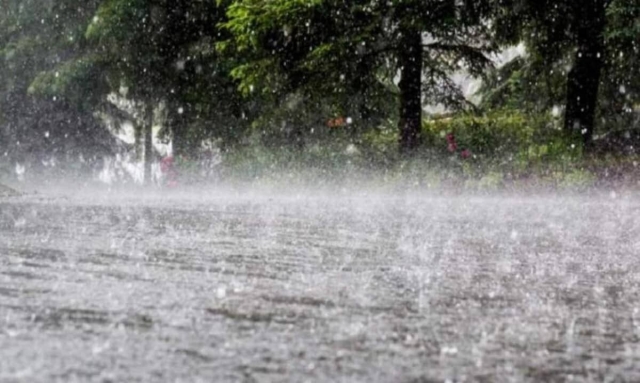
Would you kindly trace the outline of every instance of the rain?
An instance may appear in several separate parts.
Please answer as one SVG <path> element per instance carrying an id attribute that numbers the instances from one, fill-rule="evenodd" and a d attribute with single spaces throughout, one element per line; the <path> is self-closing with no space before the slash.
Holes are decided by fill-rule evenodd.
<path id="1" fill-rule="evenodd" d="M 0 382 L 543 382 L 640 381 L 640 125 L 640 4 L 635 0 L 542 1 L 366 0 L 214 0 L 169 2 L 117 0 L 0 0 Z"/>

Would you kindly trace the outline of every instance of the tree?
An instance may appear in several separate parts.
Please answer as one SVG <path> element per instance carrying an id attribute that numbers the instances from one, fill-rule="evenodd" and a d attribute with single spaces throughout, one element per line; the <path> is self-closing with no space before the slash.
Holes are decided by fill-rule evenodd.
<path id="1" fill-rule="evenodd" d="M 111 92 L 117 92 L 122 87 L 127 89 L 127 97 L 140 103 L 142 126 L 136 127 L 137 138 L 142 136 L 144 144 L 144 177 L 145 183 L 149 182 L 153 157 L 152 132 L 154 111 L 160 100 L 160 95 L 164 94 L 165 74 L 171 67 L 168 57 L 161 55 L 165 43 L 161 41 L 164 22 L 167 15 L 160 6 L 143 0 L 130 1 L 120 0 L 107 0 L 102 2 L 86 32 L 86 38 L 94 44 L 95 53 L 106 66 L 105 74 L 111 78 Z"/>
<path id="2" fill-rule="evenodd" d="M 605 31 L 605 62 L 602 79 L 602 88 L 600 94 L 600 104 L 601 114 L 618 118 L 622 126 L 630 126 L 634 111 L 640 103 L 640 72 L 636 69 L 640 59 L 640 22 L 640 1 L 623 1 L 619 0 L 611 3 L 607 10 L 607 27 Z"/>
<path id="3" fill-rule="evenodd" d="M 36 88 L 43 93 L 57 92 L 69 97 L 77 97 L 78 93 L 71 85 L 84 79 L 83 70 L 93 73 L 92 82 L 98 82 L 104 86 L 94 88 L 92 102 L 95 110 L 105 109 L 115 110 L 106 97 L 110 94 L 117 94 L 137 106 L 137 112 L 128 119 L 136 121 L 136 148 L 139 158 L 144 147 L 144 158 L 145 178 L 148 183 L 154 152 L 152 144 L 152 129 L 155 113 L 161 104 L 166 106 L 167 118 L 174 144 L 174 154 L 188 154 L 189 123 L 205 109 L 204 104 L 219 101 L 206 93 L 222 81 L 211 81 L 226 75 L 211 74 L 216 63 L 210 52 L 211 40 L 216 36 L 218 19 L 222 15 L 214 1 L 191 2 L 187 1 L 160 2 L 141 0 L 102 0 L 92 12 L 91 23 L 85 27 L 84 32 L 87 47 L 81 56 L 72 58 L 41 75 Z"/>
<path id="4" fill-rule="evenodd" d="M 44 4 L 39 1 L 2 0 L 0 6 L 3 11 L 0 15 L 0 154 L 37 170 L 45 163 L 52 164 L 67 161 L 93 163 L 92 159 L 111 152 L 113 141 L 86 101 L 90 97 L 91 81 L 75 83 L 77 97 L 68 100 L 55 93 L 43 94 L 34 91 L 34 81 L 40 73 L 51 70 L 66 61 L 81 55 L 84 49 L 82 32 L 90 20 L 97 5 L 95 1 L 87 1 L 79 8 L 74 0 L 52 0 Z M 86 79 L 91 78 L 91 73 L 85 71 Z"/>
<path id="5" fill-rule="evenodd" d="M 250 103 L 243 104 L 235 82 L 230 76 L 231 62 L 214 49 L 215 43 L 226 36 L 217 26 L 225 19 L 225 6 L 214 1 L 190 1 L 104 0 L 97 12 L 94 21 L 87 30 L 87 37 L 94 42 L 95 50 L 109 66 L 109 74 L 114 78 L 112 91 L 117 91 L 122 85 L 128 89 L 127 97 L 141 102 L 146 110 L 145 137 L 145 168 L 149 170 L 151 159 L 151 122 L 154 106 L 164 103 L 174 147 L 174 154 L 181 156 L 189 155 L 189 147 L 198 144 L 206 135 L 210 134 L 227 142 L 233 134 L 237 134 L 248 125 L 248 116 L 252 112 Z"/>
<path id="6" fill-rule="evenodd" d="M 410 153 L 421 144 L 422 102 L 442 103 L 452 107 L 464 106 L 466 101 L 449 76 L 452 72 L 463 69 L 475 74 L 481 74 L 490 63 L 483 53 L 490 49 L 486 26 L 482 18 L 489 9 L 484 1 L 426 0 L 389 1 L 287 0 L 262 1 L 258 0 L 237 0 L 228 7 L 229 22 L 224 25 L 234 35 L 231 42 L 247 60 L 232 72 L 240 80 L 245 91 L 257 88 L 266 93 L 286 94 L 297 91 L 309 97 L 322 95 L 338 103 L 344 110 L 354 109 L 349 103 L 354 95 L 365 94 L 364 104 L 380 94 L 380 86 L 397 89 L 399 141 L 401 152 Z"/>
<path id="7" fill-rule="evenodd" d="M 606 24 L 606 10 L 611 0 L 585 0 L 578 6 L 574 5 L 573 9 L 575 18 L 572 24 L 572 31 L 574 35 L 576 48 L 573 61 L 573 66 L 567 75 L 567 100 L 565 108 L 565 130 L 578 132 L 582 134 L 585 147 L 591 145 L 594 133 L 595 116 L 601 76 L 604 63 L 604 32 Z"/>
<path id="8" fill-rule="evenodd" d="M 593 141 L 598 105 L 602 106 L 620 98 L 618 90 L 623 86 L 624 93 L 635 94 L 633 84 L 639 76 L 632 69 L 632 60 L 638 57 L 637 22 L 640 11 L 638 0 L 621 0 L 551 1 L 515 0 L 501 2 L 497 10 L 494 26 L 498 40 L 505 45 L 524 42 L 528 51 L 527 57 L 514 62 L 518 69 L 513 71 L 513 65 L 505 67 L 510 73 L 502 73 L 501 80 L 489 85 L 486 94 L 499 94 L 504 92 L 494 93 L 491 88 L 501 91 L 507 89 L 506 84 L 522 81 L 523 85 L 512 96 L 537 99 L 534 104 L 549 107 L 557 103 L 565 104 L 564 126 L 567 133 L 581 136 L 585 147 L 589 147 Z M 538 88 L 541 92 L 531 92 Z"/>

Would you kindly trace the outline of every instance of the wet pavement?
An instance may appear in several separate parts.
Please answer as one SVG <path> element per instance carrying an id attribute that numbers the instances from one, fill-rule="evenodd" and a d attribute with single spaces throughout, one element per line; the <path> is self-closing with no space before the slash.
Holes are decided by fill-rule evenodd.
<path id="1" fill-rule="evenodd" d="M 193 196 L 111 197 L 106 192 L 102 197 L 40 198 L 32 196 L 0 199 L 0 382 L 117 382 L 156 381 L 207 382 L 216 381 L 245 382 L 284 381 L 379 382 L 640 381 L 640 199 L 632 197 L 455 197 L 375 194 L 341 195 L 221 195 L 205 198 Z"/>

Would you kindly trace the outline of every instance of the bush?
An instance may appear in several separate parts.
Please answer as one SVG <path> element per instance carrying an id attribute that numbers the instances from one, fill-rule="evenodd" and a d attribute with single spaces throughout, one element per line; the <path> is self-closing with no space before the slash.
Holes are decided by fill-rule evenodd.
<path id="1" fill-rule="evenodd" d="M 505 113 L 480 116 L 462 115 L 425 121 L 423 125 L 423 134 L 425 138 L 425 143 L 428 147 L 439 148 L 441 153 L 445 154 L 448 149 L 447 134 L 453 134 L 458 145 L 457 150 L 469 149 L 474 156 L 484 158 L 518 153 L 522 147 L 533 141 L 534 128 L 528 124 L 525 116 L 516 112 L 505 112 Z"/>
<path id="2" fill-rule="evenodd" d="M 425 120 L 423 126 L 424 145 L 414 156 L 406 157 L 399 155 L 397 126 L 391 119 L 377 129 L 370 129 L 356 136 L 340 131 L 302 147 L 287 145 L 269 146 L 259 140 L 224 154 L 223 172 L 229 176 L 255 180 L 287 177 L 287 183 L 295 179 L 337 181 L 361 179 L 430 188 L 436 187 L 493 190 L 515 185 L 545 185 L 564 188 L 585 188 L 595 183 L 593 170 L 588 167 L 579 143 L 564 134 L 559 120 L 549 115 L 531 115 L 512 110 L 502 110 L 480 115 L 461 114 Z"/>
<path id="3" fill-rule="evenodd" d="M 498 171 L 507 174 L 521 174 L 531 172 L 542 166 L 572 162 L 581 157 L 580 147 L 564 134 L 559 126 L 559 121 L 548 115 L 528 115 L 512 110 L 500 110 L 480 116 L 466 114 L 428 120 L 423 125 L 423 134 L 425 138 L 425 145 L 432 148 L 440 156 L 453 156 L 462 157 L 463 152 L 469 156 L 464 166 L 465 172 L 476 173 L 485 173 L 489 171 Z M 451 147 L 451 138 L 450 134 L 454 135 L 456 147 Z"/>

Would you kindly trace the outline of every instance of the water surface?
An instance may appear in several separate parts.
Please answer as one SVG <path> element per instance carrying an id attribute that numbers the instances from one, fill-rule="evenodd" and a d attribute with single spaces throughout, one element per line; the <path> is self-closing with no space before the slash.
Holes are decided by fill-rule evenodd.
<path id="1" fill-rule="evenodd" d="M 92 197 L 44 198 L 34 196 L 0 199 L 0 382 L 271 381 L 428 382 L 461 381 L 640 381 L 640 274 L 640 201 L 634 197 L 449 197 L 358 193 L 265 195 L 238 194 L 119 196 L 103 193 Z"/>

